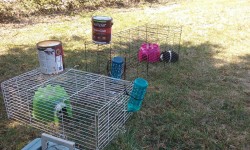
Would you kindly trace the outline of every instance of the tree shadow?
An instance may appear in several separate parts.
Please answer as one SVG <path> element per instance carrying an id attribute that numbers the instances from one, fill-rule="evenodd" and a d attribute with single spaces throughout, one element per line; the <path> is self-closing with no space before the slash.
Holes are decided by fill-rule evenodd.
<path id="1" fill-rule="evenodd" d="M 73 68 L 108 75 L 107 67 L 110 65 L 110 59 L 114 56 L 120 55 L 127 58 L 127 79 L 133 80 L 136 77 L 145 77 L 149 82 L 148 94 L 143 105 L 142 111 L 132 117 L 131 121 L 127 126 L 138 130 L 133 130 L 134 137 L 138 142 L 142 146 L 148 145 L 152 148 L 161 148 L 161 146 L 156 144 L 160 141 L 173 148 L 180 148 L 181 145 L 189 149 L 205 146 L 206 147 L 229 148 L 231 144 L 239 146 L 237 139 L 233 137 L 234 142 L 227 142 L 227 135 L 218 137 L 219 135 L 215 132 L 210 134 L 209 138 L 216 140 L 219 138 L 219 144 L 215 145 L 206 137 L 201 135 L 206 131 L 202 131 L 201 127 L 213 132 L 210 129 L 216 130 L 221 124 L 226 124 L 234 131 L 240 130 L 241 132 L 232 134 L 237 136 L 244 131 L 250 131 L 246 125 L 249 121 L 246 116 L 249 115 L 249 110 L 242 110 L 244 103 L 248 108 L 250 104 L 246 98 L 249 92 L 245 83 L 249 83 L 250 55 L 237 57 L 241 61 L 228 63 L 221 59 L 216 59 L 215 56 L 225 48 L 219 45 L 208 42 L 197 44 L 190 42 L 175 45 L 164 43 L 160 45 L 163 50 L 171 48 L 179 53 L 180 58 L 178 63 L 164 63 L 160 62 L 152 64 L 142 63 L 138 63 L 137 56 L 138 50 L 141 44 L 145 40 L 135 40 L 134 38 L 133 43 L 126 40 L 119 40 L 115 41 L 110 45 L 102 45 L 90 44 L 79 49 L 75 50 L 68 47 L 64 49 L 65 53 L 65 63 L 67 68 Z M 0 56 L 0 82 L 33 69 L 39 66 L 36 48 L 30 45 L 14 46 L 8 50 L 8 53 Z M 121 145 L 126 148 L 129 137 L 120 136 L 117 140 L 107 148 L 110 149 L 118 149 Z M 1 95 L 1 112 L 3 120 L 0 124 L 4 130 L 9 130 L 7 125 L 2 124 L 10 124 L 11 121 L 6 120 L 6 114 L 3 99 Z M 196 127 L 202 134 L 192 135 L 184 138 L 182 137 L 190 131 L 189 127 Z M 4 143 L 15 139 L 15 136 L 8 136 Z M 225 115 L 217 115 L 207 110 L 208 108 L 218 113 L 225 113 Z M 82 40 L 80 37 L 72 37 L 73 41 L 78 42 Z M 177 116 L 169 112 L 175 111 L 185 116 Z M 148 76 L 143 72 L 148 65 L 149 69 Z M 136 67 L 141 67 L 143 75 L 139 74 Z M 150 134 L 144 132 L 147 127 L 151 130 Z M 20 135 L 25 134 L 29 134 L 28 130 L 24 130 Z M 161 134 L 157 126 L 163 126 Z M 185 143 L 185 141 L 191 141 L 197 145 Z M 192 122 L 187 121 L 185 113 L 191 115 L 187 118 Z M 25 141 L 32 140 L 33 136 L 29 136 Z M 180 128 L 171 128 L 177 123 Z M 61 41 L 65 41 L 67 37 L 60 37 Z M 217 68 L 217 63 L 225 64 Z M 207 126 L 202 126 L 205 118 Z M 179 133 L 172 133 L 175 129 Z M 233 87 L 236 93 L 231 92 Z M 18 141 L 12 144 L 19 145 Z M 140 121 L 147 118 L 146 122 Z M 3 132 L 3 137 L 8 133 Z M 146 142 L 141 140 L 146 138 Z M 217 121 L 216 125 L 212 124 Z M 176 117 L 180 120 L 176 121 Z M 165 126 L 167 123 L 169 128 Z M 197 124 L 192 123 L 197 121 Z"/>

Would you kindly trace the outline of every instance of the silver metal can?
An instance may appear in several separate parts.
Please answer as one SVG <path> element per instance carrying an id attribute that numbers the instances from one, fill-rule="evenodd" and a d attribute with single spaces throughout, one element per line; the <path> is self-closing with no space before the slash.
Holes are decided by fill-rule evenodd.
<path id="1" fill-rule="evenodd" d="M 55 40 L 45 40 L 47 41 L 42 41 L 38 43 L 37 44 L 38 55 L 40 67 L 40 71 L 45 74 L 57 74 L 63 71 L 64 69 L 64 54 L 61 41 Z"/>

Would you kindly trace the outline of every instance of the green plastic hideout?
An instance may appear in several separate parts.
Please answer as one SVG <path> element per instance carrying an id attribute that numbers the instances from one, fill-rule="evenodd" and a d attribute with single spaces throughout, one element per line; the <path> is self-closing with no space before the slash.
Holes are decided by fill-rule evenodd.
<path id="1" fill-rule="evenodd" d="M 69 97 L 67 93 L 64 88 L 58 85 L 54 86 L 50 85 L 48 85 L 42 88 L 40 86 L 33 97 L 33 107 L 32 116 L 40 121 L 49 122 L 59 123 L 61 117 L 66 115 L 68 117 L 72 117 L 72 107 L 70 103 Z"/>

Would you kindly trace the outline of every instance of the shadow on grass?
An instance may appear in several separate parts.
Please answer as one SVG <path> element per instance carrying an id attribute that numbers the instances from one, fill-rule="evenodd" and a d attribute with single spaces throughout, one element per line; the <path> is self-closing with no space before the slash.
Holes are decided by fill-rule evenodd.
<path id="1" fill-rule="evenodd" d="M 249 83 L 249 78 L 247 78 L 247 72 L 249 68 L 250 55 L 241 56 L 239 63 L 226 63 L 222 60 L 213 57 L 222 52 L 223 47 L 209 42 L 198 44 L 194 44 L 189 41 L 180 45 L 180 59 L 178 63 L 172 64 L 167 64 L 164 68 L 161 63 L 159 66 L 152 64 L 150 73 L 148 92 L 144 101 L 142 109 L 133 116 L 127 123 L 127 132 L 121 135 L 108 146 L 107 149 L 169 149 L 216 149 L 245 148 L 249 148 L 250 132 L 250 125 L 249 111 L 245 106 L 249 107 L 248 94 L 245 90 L 245 83 L 240 80 L 239 76 Z M 39 65 L 38 61 L 36 48 L 29 45 L 23 45 L 10 48 L 8 53 L 0 56 L 0 82 L 35 68 Z M 3 96 L 0 97 L 1 103 L 1 138 L 2 136 L 0 149 L 8 149 L 11 143 L 10 149 L 16 149 L 24 145 L 38 135 L 32 131 L 32 136 L 28 127 L 20 127 L 12 129 L 9 125 L 13 122 L 6 119 L 6 114 L 3 101 Z M 86 55 L 84 48 L 75 50 L 68 48 L 64 48 L 65 54 L 65 63 L 68 68 L 76 66 L 80 70 L 85 70 L 84 62 Z M 96 60 L 100 70 L 105 72 L 108 56 L 109 47 L 105 47 L 100 55 L 96 55 L 97 52 L 92 52 L 93 56 L 88 55 L 89 57 L 88 61 L 96 68 Z M 216 67 L 216 63 L 225 63 L 221 67 Z M 102 60 L 95 56 L 104 56 Z M 160 45 L 167 48 L 170 45 Z M 136 46 L 132 49 L 137 50 Z M 74 41 L 78 41 L 77 37 Z M 128 43 L 123 44 L 128 45 Z"/>

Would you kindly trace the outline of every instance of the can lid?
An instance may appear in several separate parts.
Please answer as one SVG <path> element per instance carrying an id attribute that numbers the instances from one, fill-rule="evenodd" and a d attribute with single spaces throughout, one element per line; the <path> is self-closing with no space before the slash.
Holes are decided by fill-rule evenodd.
<path id="1" fill-rule="evenodd" d="M 93 19 L 96 20 L 100 20 L 105 21 L 112 20 L 112 17 L 106 16 L 93 16 Z"/>
<path id="2" fill-rule="evenodd" d="M 112 60 L 112 62 L 119 64 L 122 64 L 124 61 L 123 57 L 117 56 L 116 58 L 115 56 Z"/>
<path id="3" fill-rule="evenodd" d="M 44 40 L 46 41 L 42 41 L 38 43 L 37 42 L 37 47 L 51 47 L 56 46 L 62 43 L 60 42 L 62 41 L 54 40 Z"/>

